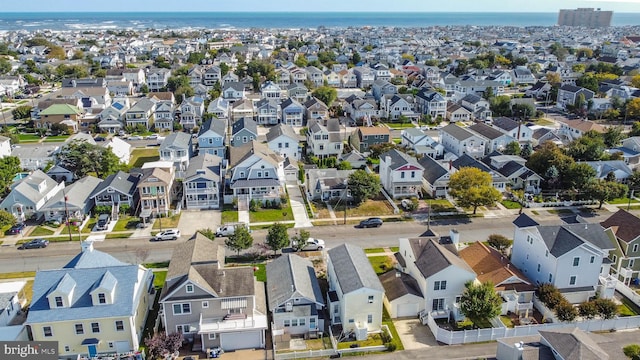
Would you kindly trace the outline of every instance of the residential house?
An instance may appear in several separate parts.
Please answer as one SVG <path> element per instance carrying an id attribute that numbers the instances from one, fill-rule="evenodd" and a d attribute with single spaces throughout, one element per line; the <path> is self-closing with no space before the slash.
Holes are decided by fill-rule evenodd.
<path id="1" fill-rule="evenodd" d="M 511 137 L 515 139 L 520 143 L 531 142 L 533 139 L 533 130 L 528 126 L 512 119 L 505 117 L 498 117 L 500 118 L 493 119 L 491 124 L 494 128 Z"/>
<path id="2" fill-rule="evenodd" d="M 399 120 L 402 116 L 405 121 L 418 121 L 422 115 L 413 111 L 414 104 L 414 97 L 409 94 L 402 95 L 400 94 L 395 94 L 393 95 L 385 95 L 380 101 L 380 109 L 383 116 L 390 120 Z"/>
<path id="3" fill-rule="evenodd" d="M 276 82 L 281 88 L 282 89 L 287 89 L 291 84 L 291 76 L 290 72 L 286 69 L 282 67 L 275 69 L 276 77 Z"/>
<path id="4" fill-rule="evenodd" d="M 533 313 L 533 299 L 535 287 L 525 275 L 510 263 L 509 259 L 505 255 L 481 242 L 476 242 L 459 251 L 459 255 L 471 268 L 477 275 L 476 282 L 483 283 L 491 282 L 494 286 L 494 290 L 502 297 L 502 316 L 511 313 L 517 314 L 521 317 Z"/>
<path id="5" fill-rule="evenodd" d="M 55 165 L 49 169 L 46 174 L 54 180 L 58 182 L 72 183 L 74 181 L 75 175 L 73 172 L 59 165 Z"/>
<path id="6" fill-rule="evenodd" d="M 557 133 L 562 137 L 568 141 L 572 141 L 579 138 L 589 131 L 594 131 L 603 134 L 605 133 L 606 129 L 605 127 L 599 124 L 589 120 L 577 119 L 574 120 L 566 119 L 560 121 L 560 128 Z"/>
<path id="7" fill-rule="evenodd" d="M 221 77 L 222 79 L 221 70 L 220 66 L 212 65 L 205 72 L 203 78 L 203 84 L 209 87 L 213 87 L 216 83 L 221 83 Z"/>
<path id="8" fill-rule="evenodd" d="M 425 155 L 439 160 L 444 154 L 444 147 L 432 138 L 419 129 L 415 128 L 408 128 L 401 131 L 401 141 L 400 145 L 408 149 L 410 149 L 416 152 L 416 154 Z"/>
<path id="9" fill-rule="evenodd" d="M 622 183 L 627 183 L 633 174 L 632 169 L 622 160 L 610 160 L 606 161 L 589 161 L 583 162 L 592 167 L 595 171 L 595 178 L 604 180 L 609 178 L 609 176 L 613 176 L 616 181 Z"/>
<path id="10" fill-rule="evenodd" d="M 375 80 L 375 71 L 368 67 L 358 66 L 351 69 L 357 80 L 357 87 L 361 88 L 365 88 L 369 87 L 373 85 Z"/>
<path id="11" fill-rule="evenodd" d="M 565 109 L 569 106 L 575 106 L 581 95 L 584 97 L 584 101 L 583 106 L 587 106 L 587 102 L 591 99 L 595 97 L 595 93 L 588 89 L 569 84 L 565 84 L 559 88 L 557 97 L 556 102 L 556 107 L 561 109 Z"/>
<path id="12" fill-rule="evenodd" d="M 275 83 L 270 81 L 266 81 L 261 85 L 260 89 L 261 99 L 272 100 L 278 102 L 282 99 L 282 90 L 279 85 Z"/>
<path id="13" fill-rule="evenodd" d="M 306 108 L 305 117 L 307 120 L 312 119 L 329 119 L 329 110 L 328 106 L 321 101 L 314 97 L 312 97 L 304 103 L 304 107 Z"/>
<path id="14" fill-rule="evenodd" d="M 489 102 L 481 97 L 475 94 L 467 94 L 460 100 L 459 104 L 463 107 L 468 110 L 472 113 L 472 118 L 474 119 L 483 121 L 491 119 L 492 115 Z"/>
<path id="15" fill-rule="evenodd" d="M 480 137 L 484 139 L 485 149 L 485 154 L 488 154 L 494 151 L 503 151 L 509 143 L 517 141 L 515 138 L 496 129 L 490 126 L 483 123 L 477 123 L 465 128 L 480 136 Z"/>
<path id="16" fill-rule="evenodd" d="M 115 101 L 108 107 L 97 115 L 97 117 L 99 120 L 98 124 L 98 128 L 103 132 L 115 134 L 124 127 L 123 122 L 124 117 L 126 112 L 130 107 L 128 98 Z"/>
<path id="17" fill-rule="evenodd" d="M 211 114 L 215 117 L 220 118 L 227 118 L 229 115 L 229 103 L 225 98 L 219 97 L 210 102 L 206 112 Z"/>
<path id="18" fill-rule="evenodd" d="M 231 146 L 234 147 L 243 146 L 248 143 L 252 142 L 253 140 L 257 139 L 258 135 L 257 126 L 256 122 L 250 118 L 242 118 L 232 123 Z"/>
<path id="19" fill-rule="evenodd" d="M 342 88 L 354 88 L 358 87 L 358 78 L 357 76 L 352 69 L 343 69 L 338 72 L 338 76 L 340 77 L 340 83 Z"/>
<path id="20" fill-rule="evenodd" d="M 306 80 L 310 81 L 315 87 L 319 87 L 323 86 L 323 73 L 321 70 L 314 66 L 308 66 L 303 70 L 306 71 Z"/>
<path id="21" fill-rule="evenodd" d="M 542 177 L 526 167 L 526 160 L 519 156 L 515 155 L 504 155 L 498 152 L 494 152 L 486 156 L 482 161 L 500 174 L 509 179 L 510 187 L 515 190 L 522 189 L 527 193 L 536 194 L 540 193 L 541 189 Z"/>
<path id="22" fill-rule="evenodd" d="M 82 242 L 82 252 L 60 269 L 44 270 L 36 272 L 33 287 L 33 295 L 26 322 L 33 341 L 56 341 L 58 348 L 58 355 L 65 357 L 101 357 L 109 354 L 132 355 L 139 350 L 148 313 L 153 305 L 153 272 L 140 265 L 132 265 L 120 261 L 110 255 L 93 249 L 92 242 Z"/>
<path id="23" fill-rule="evenodd" d="M 0 158 L 5 158 L 3 157 L 11 156 L 11 150 L 12 152 L 11 145 L 11 139 L 7 137 L 3 136 L 0 136 Z"/>
<path id="24" fill-rule="evenodd" d="M 332 118 L 325 121 L 312 119 L 309 121 L 307 133 L 307 152 L 321 158 L 324 158 L 332 156 L 337 156 L 342 153 L 343 147 L 343 143 L 340 132 L 340 124 L 338 118 Z"/>
<path id="25" fill-rule="evenodd" d="M 492 186 L 503 194 L 506 190 L 510 183 L 510 180 L 497 171 L 491 168 L 484 163 L 465 154 L 455 160 L 450 162 L 450 173 L 454 173 L 464 167 L 473 167 L 487 173 L 491 176 L 492 180 Z"/>
<path id="26" fill-rule="evenodd" d="M 154 113 L 154 127 L 159 130 L 174 131 L 174 114 L 176 111 L 172 102 L 162 100 L 164 101 L 157 101 L 155 106 Z"/>
<path id="27" fill-rule="evenodd" d="M 460 105 L 455 103 L 448 103 L 446 111 L 446 118 L 449 122 L 454 123 L 460 121 L 470 121 L 472 113 L 468 110 Z"/>
<path id="28" fill-rule="evenodd" d="M 36 170 L 27 176 L 11 185 L 11 190 L 0 204 L 0 208 L 12 214 L 19 222 L 23 222 L 33 216 L 37 216 L 40 210 L 48 200 L 52 198 L 65 187 L 64 182 L 58 183 L 40 170 Z"/>
<path id="29" fill-rule="evenodd" d="M 206 71 L 202 66 L 196 65 L 189 69 L 186 76 L 188 77 L 189 83 L 189 84 L 192 88 L 203 83 L 205 71 Z"/>
<path id="30" fill-rule="evenodd" d="M 513 76 L 514 82 L 516 85 L 525 84 L 533 84 L 536 82 L 536 78 L 526 66 L 517 66 L 513 71 Z"/>
<path id="31" fill-rule="evenodd" d="M 552 86 L 551 84 L 547 82 L 537 81 L 534 85 L 527 89 L 524 96 L 540 99 L 546 98 L 550 93 Z"/>
<path id="32" fill-rule="evenodd" d="M 279 123 L 280 119 L 280 108 L 276 100 L 269 99 L 263 98 L 256 103 L 257 123 L 261 125 L 274 125 Z"/>
<path id="33" fill-rule="evenodd" d="M 363 169 L 367 164 L 367 157 L 361 153 L 355 150 L 351 150 L 351 151 L 347 153 L 343 153 L 338 156 L 338 161 L 341 162 L 346 161 L 351 165 L 353 169 Z"/>
<path id="34" fill-rule="evenodd" d="M 226 149 L 227 125 L 228 119 L 224 118 L 211 118 L 204 123 L 200 128 L 197 137 L 197 143 L 199 154 L 205 153 L 215 155 L 223 159 L 226 159 Z"/>
<path id="35" fill-rule="evenodd" d="M 471 77 L 467 79 L 462 78 L 457 81 L 454 86 L 454 90 L 457 96 L 476 95 L 487 93 L 487 89 L 491 88 L 494 94 L 501 95 L 504 91 L 504 85 L 500 81 L 490 80 L 482 80 Z"/>
<path id="36" fill-rule="evenodd" d="M 371 146 L 389 143 L 391 140 L 391 134 L 389 128 L 383 126 L 369 127 L 363 126 L 356 128 L 355 132 L 349 137 L 350 143 L 352 147 L 362 153 L 369 152 L 371 147 Z"/>
<path id="37" fill-rule="evenodd" d="M 0 336 L 4 341 L 9 340 L 4 336 L 9 335 L 4 332 L 10 328 L 24 328 L 20 325 L 16 325 L 17 316 L 21 314 L 23 309 L 27 304 L 27 290 L 25 287 L 27 282 L 23 280 L 16 281 L 4 282 L 0 283 L 0 297 L 3 301 L 0 305 L 0 328 L 2 332 Z M 21 340 L 28 341 L 28 336 Z M 20 339 L 12 338 L 10 340 L 18 340 Z M 23 332 L 19 329 L 18 333 Z"/>
<path id="38" fill-rule="evenodd" d="M 364 251 L 358 247 L 347 243 L 338 246 L 327 251 L 327 278 L 329 286 L 328 301 L 330 321 L 332 325 L 342 325 L 342 335 L 353 334 L 357 340 L 363 340 L 367 338 L 369 333 L 376 333 L 381 331 L 384 290 L 371 265 Z"/>
<path id="39" fill-rule="evenodd" d="M 192 344 L 191 351 L 205 351 L 210 348 L 219 347 L 227 351 L 258 348 L 265 348 L 265 331 L 268 326 L 264 287 L 256 281 L 251 267 L 224 268 L 225 245 L 221 240 L 212 241 L 197 232 L 195 237 L 189 240 L 173 253 L 163 289 L 160 295 L 161 317 L 164 328 L 168 331 L 181 333 Z"/>
<path id="40" fill-rule="evenodd" d="M 269 129 L 266 135 L 267 144 L 270 149 L 284 158 L 300 159 L 300 149 L 298 137 L 290 125 L 279 124 Z"/>
<path id="41" fill-rule="evenodd" d="M 235 81 L 231 82 L 225 82 L 222 88 L 222 98 L 226 100 L 231 104 L 237 101 L 245 98 L 244 84 L 240 82 Z"/>
<path id="42" fill-rule="evenodd" d="M 254 199 L 259 200 L 270 200 L 280 201 L 280 197 L 283 192 L 282 185 L 284 182 L 283 158 L 268 148 L 266 144 L 259 143 L 255 140 L 241 146 L 233 146 L 230 150 L 230 156 L 229 187 L 233 192 L 233 196 L 248 204 L 250 200 Z"/>
<path id="43" fill-rule="evenodd" d="M 356 170 L 338 170 L 334 168 L 328 168 L 326 169 L 309 169 L 305 171 L 305 175 L 306 179 L 305 183 L 307 194 L 312 200 L 323 201 L 325 202 L 351 198 L 347 185 L 348 176 Z"/>
<path id="44" fill-rule="evenodd" d="M 589 359 L 608 360 L 612 357 L 598 344 L 612 341 L 596 334 L 586 332 L 576 327 L 570 327 L 568 328 L 557 328 L 549 330 L 539 330 L 538 335 L 523 337 L 514 337 L 498 339 L 496 355 L 496 360 L 544 359 Z"/>
<path id="45" fill-rule="evenodd" d="M 208 153 L 201 153 L 197 156 L 191 159 L 185 173 L 183 183 L 183 193 L 186 209 L 219 209 L 221 204 L 220 197 L 222 173 L 221 164 L 223 159 L 218 156 Z"/>
<path id="46" fill-rule="evenodd" d="M 100 184 L 102 180 L 92 176 L 87 176 L 76 181 L 51 197 L 39 210 L 40 217 L 44 217 L 45 221 L 56 221 L 61 222 L 67 218 L 82 222 L 86 216 L 89 216 L 94 204 L 93 198 L 90 196 Z"/>
<path id="47" fill-rule="evenodd" d="M 304 116 L 306 108 L 293 98 L 291 97 L 283 101 L 280 105 L 280 113 L 281 117 L 280 122 L 283 124 L 293 126 L 302 126 L 303 124 Z"/>
<path id="48" fill-rule="evenodd" d="M 109 91 L 106 87 L 84 87 L 82 88 L 62 88 L 52 94 L 51 97 L 55 99 L 79 99 L 81 102 L 83 110 L 89 113 L 98 113 L 112 104 L 112 98 Z"/>
<path id="49" fill-rule="evenodd" d="M 486 144 L 485 146 L 486 139 L 478 135 L 477 134 L 455 124 L 450 124 L 439 130 L 440 143 L 444 146 L 445 150 L 459 157 L 465 154 L 475 158 L 480 158 L 484 156 Z"/>
<path id="50" fill-rule="evenodd" d="M 291 83 L 287 88 L 287 97 L 301 103 L 305 102 L 309 96 L 309 90 L 301 83 Z"/>
<path id="51" fill-rule="evenodd" d="M 615 249 L 608 255 L 611 262 L 611 272 L 618 280 L 623 282 L 629 286 L 632 281 L 635 283 L 639 277 L 640 271 L 640 260 L 637 264 L 636 262 L 640 257 L 640 218 L 622 209 L 620 209 L 604 221 L 600 223 L 610 238 Z"/>
<path id="52" fill-rule="evenodd" d="M 345 110 L 351 119 L 357 122 L 361 125 L 368 125 L 372 118 L 380 116 L 380 111 L 376 102 L 373 98 L 369 98 L 365 99 L 356 98 L 350 102 Z"/>
<path id="53" fill-rule="evenodd" d="M 341 80 L 340 75 L 336 72 L 332 70 L 325 70 L 323 73 L 323 82 L 326 82 L 327 86 L 329 86 L 335 88 L 340 88 L 341 86 Z"/>
<path id="54" fill-rule="evenodd" d="M 169 213 L 169 208 L 173 200 L 172 196 L 175 176 L 175 169 L 172 162 L 160 164 L 156 163 L 147 163 L 145 168 L 140 169 L 139 174 L 139 180 L 136 186 L 140 203 L 140 212 L 139 217 L 145 220 L 153 216 L 157 216 L 161 214 L 166 217 Z"/>
<path id="55" fill-rule="evenodd" d="M 89 197 L 91 198 L 96 206 L 127 207 L 130 209 L 137 209 L 138 202 L 139 198 L 137 190 L 137 185 L 140 178 L 133 174 L 126 173 L 122 171 L 118 171 L 117 173 L 110 175 L 95 188 Z"/>
<path id="56" fill-rule="evenodd" d="M 450 176 L 449 170 L 443 166 L 440 162 L 429 156 L 424 156 L 417 161 L 424 168 L 422 180 L 422 187 L 431 198 L 441 198 L 447 196 L 448 187 Z"/>
<path id="57" fill-rule="evenodd" d="M 446 117 L 447 105 L 447 101 L 443 95 L 436 91 L 424 88 L 417 93 L 415 98 L 416 106 L 416 111 L 431 116 L 432 119 L 435 119 L 439 117 L 443 119 Z"/>
<path id="58" fill-rule="evenodd" d="M 146 129 L 150 129 L 153 124 L 153 115 L 156 107 L 156 103 L 149 99 L 143 98 L 134 104 L 130 109 L 126 111 L 125 116 L 125 121 L 126 125 L 134 127 L 140 125 L 144 126 Z"/>
<path id="59" fill-rule="evenodd" d="M 190 130 L 197 126 L 201 124 L 203 115 L 205 110 L 204 103 L 204 99 L 196 96 L 192 96 L 183 100 L 179 107 L 180 124 L 182 125 L 185 130 Z"/>
<path id="60" fill-rule="evenodd" d="M 282 331 L 286 334 L 297 336 L 302 335 L 306 338 L 315 338 L 324 331 L 324 312 L 325 304 L 312 262 L 295 254 L 286 254 L 267 264 L 266 268 L 267 282 L 266 288 L 269 301 L 269 310 L 272 315 L 272 331 Z"/>
<path id="61" fill-rule="evenodd" d="M 51 145 L 51 143 L 41 143 L 36 146 L 30 146 L 28 147 L 16 146 L 12 148 L 11 155 L 19 158 L 21 169 L 31 171 L 38 169 L 45 169 L 50 162 L 55 163 L 56 159 L 56 153 L 60 150 L 60 146 L 56 144 Z"/>
<path id="62" fill-rule="evenodd" d="M 372 88 L 372 93 L 376 101 L 380 101 L 385 95 L 393 95 L 398 93 L 398 90 L 396 86 L 392 84 L 387 80 L 380 79 L 376 79 L 373 83 Z"/>
<path id="63" fill-rule="evenodd" d="M 222 85 L 224 85 L 233 82 L 237 82 L 239 81 L 239 77 L 233 71 L 229 71 L 228 73 L 222 76 Z"/>
<path id="64" fill-rule="evenodd" d="M 402 152 L 396 149 L 392 149 L 380 155 L 380 164 L 379 171 L 381 184 L 387 192 L 392 198 L 409 197 L 420 197 L 421 193 L 422 179 L 424 168 L 418 163 L 417 159 Z"/>
<path id="65" fill-rule="evenodd" d="M 247 99 L 243 99 L 233 102 L 231 105 L 230 113 L 231 119 L 234 122 L 242 118 L 251 118 L 251 119 L 255 118 L 256 112 L 254 104 L 252 100 Z"/>
<path id="66" fill-rule="evenodd" d="M 176 132 L 167 136 L 160 146 L 159 151 L 159 160 L 173 163 L 176 170 L 176 176 L 180 178 L 182 174 L 189 165 L 189 160 L 193 155 L 192 137 L 188 134 L 183 132 Z"/>
<path id="67" fill-rule="evenodd" d="M 399 251 L 395 255 L 399 272 L 409 276 L 398 279 L 407 281 L 410 277 L 414 281 L 420 293 L 408 299 L 389 300 L 392 310 L 398 317 L 419 315 L 423 324 L 428 316 L 437 319 L 443 318 L 448 319 L 452 318 L 458 320 L 463 318 L 459 307 L 460 299 L 465 289 L 465 283 L 472 281 L 476 278 L 476 274 L 467 263 L 458 256 L 456 247 L 459 242 L 459 233 L 452 228 L 448 237 L 440 237 L 432 233 L 435 236 L 414 238 L 399 238 Z"/>
<path id="68" fill-rule="evenodd" d="M 601 225 L 584 223 L 542 226 L 525 214 L 521 214 L 514 222 L 515 229 L 511 260 L 514 265 L 536 284 L 550 283 L 556 286 L 569 302 L 576 304 L 595 296 L 599 283 L 599 277 L 609 275 L 610 263 L 607 259 L 608 252 L 616 248 Z M 601 291 L 602 294 L 609 291 Z"/>
<path id="69" fill-rule="evenodd" d="M 166 88 L 168 80 L 171 75 L 171 70 L 162 68 L 152 70 L 147 73 L 147 85 L 150 92 L 159 92 Z"/>
<path id="70" fill-rule="evenodd" d="M 39 119 L 34 119 L 34 124 L 36 128 L 49 129 L 55 124 L 61 124 L 66 126 L 70 131 L 74 133 L 78 131 L 81 118 L 82 120 L 83 111 L 73 105 L 63 104 L 53 104 L 40 112 Z"/>

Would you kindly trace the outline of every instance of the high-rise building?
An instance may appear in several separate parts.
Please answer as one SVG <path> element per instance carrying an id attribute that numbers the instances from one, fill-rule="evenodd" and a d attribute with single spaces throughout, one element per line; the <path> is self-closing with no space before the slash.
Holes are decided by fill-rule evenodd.
<path id="1" fill-rule="evenodd" d="M 613 13 L 612 11 L 601 11 L 600 9 L 588 8 L 580 8 L 576 9 L 561 9 L 559 12 L 558 25 L 563 26 L 573 26 L 596 27 L 606 27 L 610 26 Z"/>

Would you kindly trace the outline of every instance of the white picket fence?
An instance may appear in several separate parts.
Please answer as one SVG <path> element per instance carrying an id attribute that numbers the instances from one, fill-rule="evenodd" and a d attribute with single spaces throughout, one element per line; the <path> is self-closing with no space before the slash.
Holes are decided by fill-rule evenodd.
<path id="1" fill-rule="evenodd" d="M 626 297 L 631 301 L 637 305 L 640 306 L 640 296 L 637 292 L 630 288 L 620 281 L 616 279 L 615 289 Z"/>
<path id="2" fill-rule="evenodd" d="M 434 335 L 437 341 L 450 345 L 489 341 L 496 340 L 500 338 L 515 337 L 537 335 L 540 330 L 549 330 L 570 327 L 577 327 L 585 331 L 602 331 L 631 329 L 640 327 L 640 316 L 624 317 L 606 320 L 596 319 L 570 323 L 551 323 L 534 325 L 518 326 L 511 328 L 504 327 L 458 331 L 450 331 L 439 327 L 433 318 L 429 315 L 427 320 L 427 324 Z"/>

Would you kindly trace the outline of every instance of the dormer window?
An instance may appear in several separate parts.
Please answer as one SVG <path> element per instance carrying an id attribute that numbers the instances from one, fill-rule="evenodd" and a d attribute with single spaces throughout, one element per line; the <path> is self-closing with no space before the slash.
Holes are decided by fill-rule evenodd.
<path id="1" fill-rule="evenodd" d="M 188 285 L 186 285 L 186 292 L 189 293 L 193 293 L 194 291 L 194 286 L 190 284 Z"/>
<path id="2" fill-rule="evenodd" d="M 99 293 L 98 296 L 98 303 L 101 304 L 106 304 L 106 295 L 103 293 Z"/>
<path id="3" fill-rule="evenodd" d="M 56 307 L 62 307 L 64 306 L 63 299 L 61 296 L 56 296 L 55 299 L 55 303 Z"/>

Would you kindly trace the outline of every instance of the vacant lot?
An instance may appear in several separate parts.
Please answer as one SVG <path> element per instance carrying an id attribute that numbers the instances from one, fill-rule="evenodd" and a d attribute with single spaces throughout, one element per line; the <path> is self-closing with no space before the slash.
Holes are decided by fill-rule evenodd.
<path id="1" fill-rule="evenodd" d="M 158 161 L 159 157 L 158 149 L 148 149 L 134 149 L 131 154 L 130 163 L 130 167 L 141 167 L 144 163 L 149 162 Z"/>

